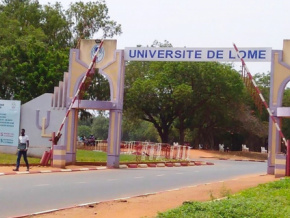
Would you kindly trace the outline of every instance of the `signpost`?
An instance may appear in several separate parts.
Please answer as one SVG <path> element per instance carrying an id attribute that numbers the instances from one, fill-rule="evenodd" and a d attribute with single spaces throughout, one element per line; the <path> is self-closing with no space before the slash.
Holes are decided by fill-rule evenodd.
<path id="1" fill-rule="evenodd" d="M 20 101 L 10 100 L 0 100 L 0 146 L 17 146 L 18 144 L 19 129 L 20 123 Z"/>
<path id="2" fill-rule="evenodd" d="M 184 48 L 162 47 L 157 48 L 153 47 L 126 47 L 125 50 L 125 60 L 128 61 L 188 61 L 205 62 L 209 61 L 228 62 L 239 62 L 241 56 L 245 61 L 252 62 L 271 62 L 271 48 L 267 47 L 263 48 L 241 48 L 239 51 L 239 57 L 234 48 Z"/>

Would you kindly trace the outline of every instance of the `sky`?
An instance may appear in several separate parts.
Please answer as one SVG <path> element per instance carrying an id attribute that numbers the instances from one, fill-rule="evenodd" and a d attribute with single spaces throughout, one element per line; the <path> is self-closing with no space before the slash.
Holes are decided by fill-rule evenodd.
<path id="1" fill-rule="evenodd" d="M 290 16 L 289 10 L 290 6 L 290 0 L 105 0 L 108 10 L 108 14 L 111 19 L 122 25 L 122 35 L 114 37 L 117 41 L 117 49 L 123 49 L 126 47 L 136 47 L 137 45 L 150 46 L 155 39 L 160 42 L 169 41 L 174 47 L 225 48 L 232 48 L 234 42 L 238 47 L 270 47 L 273 49 L 283 50 L 283 39 L 290 39 L 290 30 L 289 26 Z M 249 69 L 252 74 L 266 72 L 270 71 L 270 63 L 260 62 L 258 63 L 246 63 Z M 69 1 L 60 1 L 64 8 L 68 8 L 69 4 L 78 1 L 73 0 Z M 51 0 L 38 0 L 42 5 L 50 3 L 53 4 L 57 1 Z M 240 68 L 240 63 L 235 63 L 236 68 Z M 84 2 L 90 2 L 87 0 L 81 0 Z"/>

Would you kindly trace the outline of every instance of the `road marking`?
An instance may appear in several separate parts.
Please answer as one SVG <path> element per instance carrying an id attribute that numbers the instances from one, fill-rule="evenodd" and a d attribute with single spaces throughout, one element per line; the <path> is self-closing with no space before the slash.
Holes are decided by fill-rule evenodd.
<path id="1" fill-rule="evenodd" d="M 197 173 L 201 171 L 193 171 Z"/>
<path id="2" fill-rule="evenodd" d="M 166 174 L 158 174 L 160 175 L 155 175 L 158 176 L 164 176 Z"/>
<path id="3" fill-rule="evenodd" d="M 29 174 L 29 172 L 27 170 L 26 172 L 24 171 L 22 172 L 16 172 L 16 174 Z"/>
<path id="4" fill-rule="evenodd" d="M 49 170 L 43 170 L 39 172 L 43 173 L 51 173 L 53 171 Z"/>
<path id="5" fill-rule="evenodd" d="M 89 203 L 85 203 L 77 205 L 78 207 L 89 206 L 87 205 L 92 205 L 100 203 L 101 202 L 91 202 Z"/>
<path id="6" fill-rule="evenodd" d="M 64 172 L 71 172 L 73 170 L 71 169 L 62 169 L 59 171 Z"/>
<path id="7" fill-rule="evenodd" d="M 34 215 L 39 215 L 52 212 L 57 211 L 59 210 L 57 209 L 50 209 L 52 210 L 48 210 L 34 213 Z"/>
<path id="8" fill-rule="evenodd" d="M 180 175 L 181 174 L 185 174 L 183 173 L 175 173 Z"/>
<path id="9" fill-rule="evenodd" d="M 39 185 L 35 185 L 40 187 L 43 186 L 49 186 L 51 184 L 37 184 Z"/>
<path id="10" fill-rule="evenodd" d="M 142 176 L 140 177 L 134 177 L 134 179 L 136 179 L 145 178 Z"/>
<path id="11" fill-rule="evenodd" d="M 174 189 L 168 190 L 168 192 L 180 190 L 181 189 L 178 188 Z"/>

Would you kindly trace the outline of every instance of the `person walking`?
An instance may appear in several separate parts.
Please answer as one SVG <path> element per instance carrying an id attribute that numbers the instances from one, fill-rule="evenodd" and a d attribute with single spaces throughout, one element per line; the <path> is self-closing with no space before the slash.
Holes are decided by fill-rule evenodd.
<path id="1" fill-rule="evenodd" d="M 27 152 L 29 145 L 29 139 L 28 135 L 25 134 L 25 129 L 22 129 L 21 131 L 21 135 L 19 137 L 18 154 L 17 158 L 16 167 L 13 171 L 19 171 L 19 169 L 21 157 L 23 155 L 24 160 L 26 164 L 27 170 L 28 172 L 29 170 L 29 164 L 27 158 Z"/>

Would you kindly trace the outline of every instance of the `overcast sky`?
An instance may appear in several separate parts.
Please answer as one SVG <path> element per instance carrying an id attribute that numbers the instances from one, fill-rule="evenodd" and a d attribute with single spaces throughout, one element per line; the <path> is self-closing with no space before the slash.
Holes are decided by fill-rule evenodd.
<path id="1" fill-rule="evenodd" d="M 123 34 L 114 38 L 118 40 L 117 48 L 122 49 L 129 47 L 134 47 L 139 44 L 146 46 L 152 44 L 155 39 L 161 42 L 165 40 L 169 41 L 174 47 L 195 47 L 210 48 L 220 47 L 224 48 L 229 47 L 234 43 L 239 47 L 268 47 L 281 50 L 283 46 L 283 39 L 290 39 L 290 0 L 106 0 L 107 5 L 111 19 L 122 25 Z M 266 72 L 270 70 L 270 63 L 247 63 L 251 73 Z M 59 1 L 66 9 L 70 2 L 78 2 L 74 0 L 70 1 Z M 47 0 L 39 0 L 40 4 L 48 4 Z M 57 1 L 52 0 L 48 1 L 53 4 Z M 83 0 L 84 3 L 89 1 Z"/>

